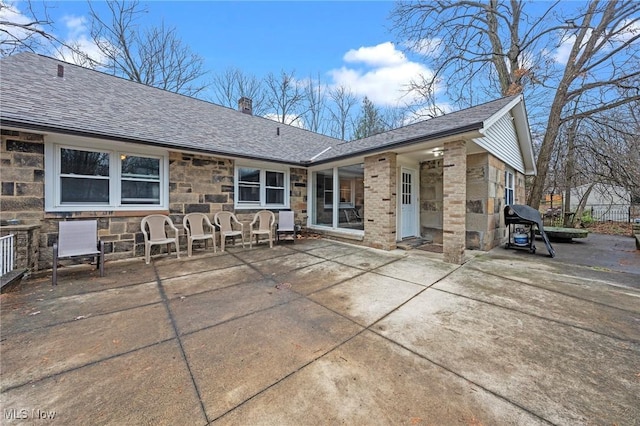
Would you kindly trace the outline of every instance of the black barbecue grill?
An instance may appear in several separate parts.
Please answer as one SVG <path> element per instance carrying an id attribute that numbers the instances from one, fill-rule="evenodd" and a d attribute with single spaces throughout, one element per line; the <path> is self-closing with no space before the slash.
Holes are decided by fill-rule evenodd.
<path id="1" fill-rule="evenodd" d="M 504 209 L 504 214 L 505 222 L 509 230 L 509 238 L 505 248 L 526 248 L 532 253 L 536 253 L 535 240 L 535 231 L 534 226 L 536 226 L 539 233 L 544 241 L 550 257 L 555 257 L 555 252 L 551 245 L 543 227 L 542 218 L 539 212 L 530 206 L 513 204 L 514 205 L 507 205 Z"/>

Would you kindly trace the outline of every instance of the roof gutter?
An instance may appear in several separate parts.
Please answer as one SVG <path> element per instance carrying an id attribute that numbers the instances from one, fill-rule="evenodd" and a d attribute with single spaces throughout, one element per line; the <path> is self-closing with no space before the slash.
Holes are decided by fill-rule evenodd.
<path id="1" fill-rule="evenodd" d="M 213 150 L 205 149 L 201 149 L 151 141 L 140 140 L 120 136 L 95 133 L 71 129 L 67 129 L 56 127 L 45 126 L 0 118 L 0 127 L 23 129 L 47 133 L 53 133 L 107 140 L 164 148 L 176 151 L 191 152 L 195 153 L 237 158 L 252 160 L 259 160 L 299 167 L 306 167 L 305 161 L 289 161 L 260 157 L 255 155 L 239 154 Z"/>
<path id="2" fill-rule="evenodd" d="M 110 140 L 120 142 L 130 143 L 182 151 L 252 160 L 259 160 L 299 167 L 309 167 L 328 163 L 353 157 L 387 151 L 391 149 L 407 146 L 419 142 L 425 142 L 463 134 L 483 129 L 483 122 L 477 122 L 463 127 L 452 129 L 422 137 L 417 137 L 382 146 L 378 146 L 328 158 L 318 161 L 313 161 L 328 151 L 333 147 L 329 147 L 313 157 L 309 160 L 293 161 L 288 161 L 245 154 L 238 154 L 214 150 L 185 147 L 163 143 L 128 138 L 120 136 L 95 133 L 72 129 L 47 126 L 16 121 L 9 119 L 0 118 L 0 127 L 8 127 L 53 133 Z"/>
<path id="3" fill-rule="evenodd" d="M 466 126 L 433 134 L 426 137 L 417 137 L 382 146 L 375 147 L 359 151 L 355 151 L 345 154 L 325 159 L 315 162 L 311 162 L 307 165 L 319 165 L 341 160 L 351 157 L 376 153 L 377 152 L 385 152 L 391 149 L 407 146 L 420 142 L 426 142 L 458 135 L 481 130 L 483 127 L 483 122 L 477 122 Z"/>

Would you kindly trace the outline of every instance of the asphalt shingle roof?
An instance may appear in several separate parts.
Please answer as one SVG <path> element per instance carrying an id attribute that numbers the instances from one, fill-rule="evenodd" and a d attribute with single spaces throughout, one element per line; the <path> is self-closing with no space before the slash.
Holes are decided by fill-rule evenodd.
<path id="1" fill-rule="evenodd" d="M 448 134 L 463 133 L 471 128 L 481 128 L 483 122 L 509 103 L 514 97 L 505 98 L 348 143 L 326 136 L 196 99 L 151 87 L 32 53 L 22 53 L 0 59 L 0 120 L 4 126 L 13 126 L 114 139 L 237 157 L 252 158 L 295 164 L 308 164 L 312 158 L 315 162 L 324 162 L 419 140 L 426 140 Z M 57 77 L 58 65 L 64 65 L 64 77 Z"/>

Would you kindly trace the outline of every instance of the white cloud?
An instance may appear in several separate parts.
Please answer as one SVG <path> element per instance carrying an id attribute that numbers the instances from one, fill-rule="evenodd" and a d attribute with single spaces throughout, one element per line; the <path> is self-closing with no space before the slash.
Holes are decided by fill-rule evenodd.
<path id="1" fill-rule="evenodd" d="M 287 115 L 286 114 L 285 119 L 286 124 L 296 127 L 304 129 L 305 128 L 303 120 L 299 116 L 293 115 Z M 262 117 L 275 121 L 280 122 L 279 117 L 277 114 L 273 113 L 268 113 L 270 114 L 266 114 Z"/>
<path id="2" fill-rule="evenodd" d="M 373 46 L 363 46 L 356 50 L 352 49 L 345 54 L 343 58 L 345 62 L 350 62 L 363 63 L 372 66 L 391 66 L 404 63 L 407 59 L 403 53 L 395 49 L 395 46 L 390 41 Z"/>
<path id="3" fill-rule="evenodd" d="M 626 43 L 632 38 L 640 33 L 640 22 L 632 22 L 629 20 L 623 20 L 616 29 L 616 31 L 620 31 L 617 35 L 612 35 L 609 41 L 614 44 L 606 46 L 602 49 L 605 53 L 615 48 L 616 45 Z M 569 35 L 566 35 L 561 39 L 557 49 L 552 54 L 552 58 L 556 63 L 564 65 L 567 63 L 573 47 L 576 42 L 576 37 L 573 33 Z M 582 49 L 588 42 L 592 35 L 592 30 L 588 28 L 581 47 Z"/>
<path id="4" fill-rule="evenodd" d="M 555 52 L 551 55 L 556 63 L 564 65 L 566 64 L 569 58 L 572 49 L 576 41 L 576 35 L 570 35 L 563 38 Z"/>
<path id="5" fill-rule="evenodd" d="M 66 28 L 68 32 L 67 37 L 71 39 L 77 38 L 84 35 L 88 33 L 87 21 L 86 17 L 82 17 L 70 15 L 66 15 L 62 17 L 62 21 Z"/>
<path id="6" fill-rule="evenodd" d="M 384 106 L 393 106 L 399 103 L 412 103 L 416 100 L 414 95 L 406 93 L 411 81 L 420 81 L 422 76 L 431 77 L 432 71 L 420 63 L 410 61 L 402 52 L 398 51 L 392 43 L 386 42 L 376 46 L 362 47 L 357 50 L 351 50 L 344 55 L 344 60 L 349 63 L 338 69 L 329 70 L 333 87 L 342 86 L 348 88 L 357 95 L 362 97 L 367 96 L 374 104 Z"/>
<path id="7" fill-rule="evenodd" d="M 619 28 L 616 30 L 621 30 L 619 34 L 613 37 L 614 41 L 623 43 L 627 42 L 632 38 L 640 33 L 640 22 L 636 20 L 632 22 L 631 20 L 627 19 L 620 23 Z M 620 29 L 624 28 L 624 30 Z"/>
<path id="8" fill-rule="evenodd" d="M 14 41 L 26 40 L 29 36 L 37 38 L 36 42 L 39 42 L 42 37 L 29 30 L 21 28 L 20 25 L 28 25 L 34 20 L 25 15 L 11 2 L 1 1 L 0 14 L 0 21 L 14 23 L 15 25 L 0 25 L 0 41 L 3 45 L 7 42 L 12 45 Z M 30 25 L 29 28 L 41 30 L 41 26 L 35 25 Z M 0 51 L 4 51 L 3 46 Z"/>
<path id="9" fill-rule="evenodd" d="M 89 34 L 89 29 L 86 17 L 80 16 L 66 15 L 61 19 L 67 31 L 64 43 L 82 52 L 86 55 L 93 61 L 97 63 L 104 63 L 106 58 L 102 53 Z M 85 66 L 89 65 L 86 60 L 73 52 L 67 47 L 63 47 L 56 55 L 59 59 Z"/>

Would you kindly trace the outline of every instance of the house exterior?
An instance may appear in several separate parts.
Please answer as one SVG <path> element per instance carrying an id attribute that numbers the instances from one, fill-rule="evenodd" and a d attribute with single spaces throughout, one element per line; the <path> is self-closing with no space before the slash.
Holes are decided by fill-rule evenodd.
<path id="1" fill-rule="evenodd" d="M 462 264 L 464 249 L 489 250 L 505 240 L 506 233 L 501 211 L 506 203 L 524 203 L 524 177 L 536 173 L 524 100 L 520 95 L 501 99 L 352 142 L 346 142 L 252 115 L 250 100 L 242 98 L 236 110 L 157 89 L 32 53 L 24 53 L 0 59 L 1 195 L 0 214 L 2 234 L 13 232 L 19 235 L 20 260 L 33 270 L 50 268 L 59 221 L 98 218 L 100 238 L 106 243 L 107 260 L 144 255 L 140 219 L 151 213 L 169 214 L 177 226 L 188 212 L 201 212 L 211 215 L 220 210 L 233 211 L 242 221 L 249 221 L 258 210 L 294 210 L 298 225 L 324 234 L 381 249 L 392 249 L 403 239 L 421 236 L 443 245 L 444 259 Z"/>

